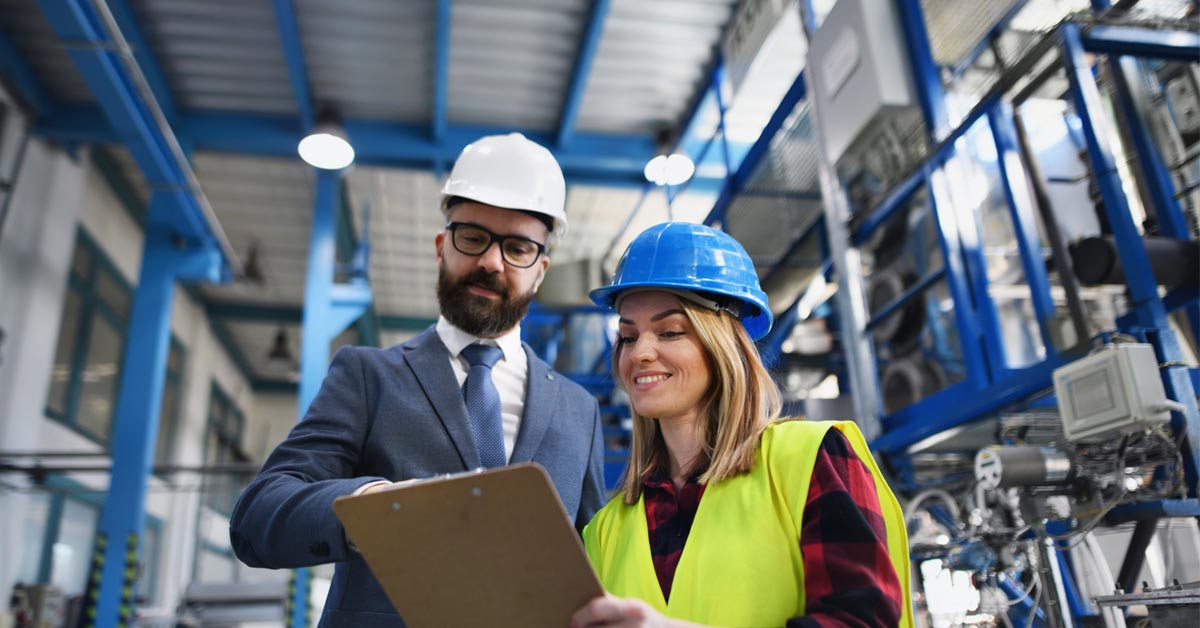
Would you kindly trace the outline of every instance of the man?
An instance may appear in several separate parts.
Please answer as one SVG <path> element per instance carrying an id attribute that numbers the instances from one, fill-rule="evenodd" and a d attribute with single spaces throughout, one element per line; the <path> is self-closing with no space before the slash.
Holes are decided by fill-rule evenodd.
<path id="1" fill-rule="evenodd" d="M 434 239 L 439 270 L 438 292 L 441 314 L 437 324 L 406 343 L 387 349 L 347 347 L 337 351 L 321 389 L 302 420 L 269 457 L 257 478 L 246 488 L 230 518 L 232 547 L 243 562 L 254 567 L 293 568 L 337 562 L 320 627 L 405 626 L 362 558 L 349 543 L 331 505 L 337 497 L 381 489 L 392 482 L 527 461 L 537 462 L 547 470 L 577 528 L 582 529 L 603 502 L 601 426 L 596 401 L 581 387 L 560 376 L 521 343 L 519 325 L 550 264 L 545 246 L 565 228 L 565 184 L 558 164 L 548 150 L 516 133 L 482 138 L 463 150 L 443 190 L 442 208 L 449 223 Z"/>

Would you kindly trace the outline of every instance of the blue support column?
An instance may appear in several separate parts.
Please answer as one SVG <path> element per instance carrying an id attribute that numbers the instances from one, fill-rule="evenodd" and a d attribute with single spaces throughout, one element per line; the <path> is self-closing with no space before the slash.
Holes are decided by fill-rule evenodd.
<path id="1" fill-rule="evenodd" d="M 300 376 L 298 398 L 298 420 L 302 420 L 308 408 L 320 389 L 329 363 L 329 343 L 352 322 L 362 316 L 371 303 L 371 288 L 364 282 L 345 284 L 335 284 L 337 221 L 341 172 L 317 169 L 316 174 L 316 189 L 308 263 L 301 339 Z M 310 625 L 309 595 L 311 575 L 306 568 L 295 573 L 292 586 L 292 602 L 289 608 L 288 626 L 292 628 Z"/>
<path id="2" fill-rule="evenodd" d="M 1067 23 L 1060 27 L 1062 54 L 1071 86 L 1070 92 L 1077 114 L 1080 118 L 1089 156 L 1127 280 L 1135 322 L 1155 348 L 1160 362 L 1165 391 L 1169 397 L 1183 404 L 1185 408 L 1184 413 L 1173 413 L 1172 426 L 1177 432 L 1186 432 L 1186 439 L 1183 444 L 1185 479 L 1189 496 L 1197 497 L 1197 472 L 1200 467 L 1200 411 L 1197 407 L 1195 390 L 1183 360 L 1184 356 L 1158 293 L 1157 283 L 1146 251 L 1129 207 L 1109 142 L 1108 122 L 1097 85 L 1086 56 L 1078 24 Z"/>
<path id="3" fill-rule="evenodd" d="M 954 303 L 955 319 L 958 325 L 960 342 L 967 373 L 967 380 L 974 387 L 980 389 L 986 386 L 990 379 L 990 370 L 983 347 L 978 315 L 974 308 L 964 260 L 959 254 L 962 246 L 953 203 L 949 196 L 947 176 L 944 168 L 938 168 L 927 173 L 929 189 L 929 203 L 937 223 L 946 271 L 946 278 Z"/>
<path id="4" fill-rule="evenodd" d="M 217 282 L 222 272 L 222 253 L 213 246 L 179 246 L 174 233 L 164 226 L 175 206 L 168 193 L 158 192 L 152 198 L 139 279 L 133 302 L 116 406 L 111 446 L 112 468 L 109 492 L 101 514 L 84 612 L 95 627 L 112 628 L 130 623 L 133 612 L 133 591 L 140 548 L 140 536 L 145 520 L 145 497 L 153 460 L 169 344 L 172 299 L 176 280 Z"/>
<path id="5" fill-rule="evenodd" d="M 311 129 L 314 122 L 314 115 L 302 45 L 292 0 L 273 0 L 274 12 L 284 54 L 301 124 L 301 130 L 305 132 Z"/>
<path id="6" fill-rule="evenodd" d="M 897 4 L 898 11 L 911 65 L 913 69 L 914 84 L 923 113 L 932 145 L 943 139 L 949 130 L 949 118 L 945 104 L 945 95 L 938 68 L 933 57 L 920 0 L 894 0 Z"/>
<path id="7" fill-rule="evenodd" d="M 570 85 L 563 106 L 557 133 L 557 146 L 562 147 L 568 145 L 574 132 L 575 121 L 579 112 L 588 79 L 609 10 L 609 0 L 592 0 L 587 24 L 582 35 Z"/>
<path id="8" fill-rule="evenodd" d="M 1160 232 L 1163 236 L 1185 240 L 1190 239 L 1191 235 L 1185 216 L 1177 199 L 1175 182 L 1164 162 L 1146 123 L 1144 73 L 1143 64 L 1137 59 L 1114 55 L 1109 58 L 1108 65 L 1129 135 L 1132 139 L 1138 165 L 1141 169 Z M 1194 303 L 1185 307 L 1185 312 L 1194 333 L 1200 333 L 1200 305 Z M 1193 60 L 1200 58 L 1199 52 Z"/>
<path id="9" fill-rule="evenodd" d="M 437 0 L 435 54 L 433 116 L 432 136 L 435 142 L 441 142 L 446 134 L 447 120 L 446 115 L 451 19 L 451 0 Z M 440 179 L 442 162 L 438 160 L 434 166 Z"/>
<path id="10" fill-rule="evenodd" d="M 1030 202 L 1029 186 L 1017 147 L 1016 135 L 1011 107 L 1007 104 L 999 104 L 988 111 L 988 117 L 996 146 L 999 175 L 1014 224 L 1014 230 L 1026 278 L 1031 291 L 1031 297 L 1041 336 L 1048 355 L 1058 349 L 1055 306 L 1050 291 L 1050 284 L 1037 230 L 1034 212 Z"/>

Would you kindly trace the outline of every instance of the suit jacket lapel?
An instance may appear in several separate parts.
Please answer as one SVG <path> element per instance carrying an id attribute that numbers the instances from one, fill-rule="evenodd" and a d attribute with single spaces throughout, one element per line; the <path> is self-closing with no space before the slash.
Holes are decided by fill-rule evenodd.
<path id="1" fill-rule="evenodd" d="M 563 376 L 552 372 L 547 364 L 537 357 L 527 344 L 522 344 L 528 359 L 528 376 L 524 412 L 510 463 L 531 461 L 536 452 L 552 419 L 559 390 L 558 378 Z"/>
<path id="2" fill-rule="evenodd" d="M 434 329 L 430 328 L 403 345 L 408 364 L 454 444 L 467 470 L 482 466 L 478 452 L 471 433 L 469 419 L 463 396 L 449 361 L 449 353 Z"/>

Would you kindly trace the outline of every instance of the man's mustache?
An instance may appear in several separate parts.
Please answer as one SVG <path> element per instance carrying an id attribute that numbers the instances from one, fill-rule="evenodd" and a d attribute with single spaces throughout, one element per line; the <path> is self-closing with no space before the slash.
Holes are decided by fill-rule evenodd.
<path id="1" fill-rule="evenodd" d="M 479 268 L 462 278 L 459 282 L 460 286 L 470 284 L 498 293 L 506 300 L 509 296 L 509 288 L 501 281 L 497 275 L 489 272 L 481 268 Z"/>

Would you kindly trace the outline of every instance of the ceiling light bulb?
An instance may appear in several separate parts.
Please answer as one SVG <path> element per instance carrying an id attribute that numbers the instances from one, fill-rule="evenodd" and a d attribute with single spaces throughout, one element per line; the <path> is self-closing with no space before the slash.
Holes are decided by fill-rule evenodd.
<path id="1" fill-rule="evenodd" d="M 318 168 L 333 170 L 343 169 L 353 163 L 355 155 L 354 150 L 340 129 L 318 126 L 313 132 L 301 140 L 298 147 L 298 151 L 302 159 L 307 163 Z"/>
<path id="2" fill-rule="evenodd" d="M 695 171 L 695 166 L 691 159 L 685 155 L 677 153 L 669 156 L 659 155 L 650 160 L 644 168 L 644 174 L 647 180 L 658 185 L 680 185 L 692 177 Z"/>

